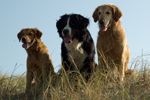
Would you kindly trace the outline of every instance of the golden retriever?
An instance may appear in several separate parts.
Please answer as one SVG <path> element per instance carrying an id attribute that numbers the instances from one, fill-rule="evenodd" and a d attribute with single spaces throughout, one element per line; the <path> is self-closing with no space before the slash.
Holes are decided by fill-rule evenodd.
<path id="1" fill-rule="evenodd" d="M 126 37 L 125 32 L 121 24 L 120 18 L 122 17 L 122 13 L 119 8 L 111 4 L 103 4 L 105 5 L 98 6 L 95 10 L 93 14 L 94 23 L 98 21 L 98 23 L 100 30 L 98 33 L 97 46 L 98 59 L 99 63 L 98 65 L 102 68 L 107 69 L 105 65 L 106 65 L 106 61 L 109 67 L 108 68 L 115 72 L 115 71 L 120 72 L 120 78 L 123 82 L 125 75 L 125 74 L 128 69 L 128 64 L 130 56 L 129 48 L 128 46 Z"/>
<path id="2" fill-rule="evenodd" d="M 41 41 L 42 32 L 41 32 L 36 28 L 25 28 L 27 29 L 22 29 L 18 34 L 18 38 L 20 42 L 21 40 L 23 44 L 22 47 L 25 48 L 26 51 L 28 55 L 27 60 L 27 66 L 26 83 L 26 93 L 29 94 L 30 94 L 31 90 L 31 84 L 33 80 L 34 77 L 35 81 L 35 84 L 36 82 L 37 86 L 43 86 L 40 84 L 48 85 L 49 77 L 49 75 L 55 75 L 53 64 L 51 58 L 50 58 L 48 50 L 46 46 Z"/>

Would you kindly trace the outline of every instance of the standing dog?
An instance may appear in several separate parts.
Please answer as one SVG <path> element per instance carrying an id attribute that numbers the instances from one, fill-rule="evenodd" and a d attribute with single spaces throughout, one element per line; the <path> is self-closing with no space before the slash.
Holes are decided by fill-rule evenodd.
<path id="1" fill-rule="evenodd" d="M 31 83 L 33 79 L 34 78 L 38 87 L 39 85 L 41 88 L 42 84 L 43 84 L 47 86 L 48 85 L 49 75 L 53 75 L 55 74 L 53 64 L 51 58 L 50 58 L 48 50 L 46 46 L 41 41 L 42 32 L 35 28 L 25 28 L 27 29 L 22 29 L 18 34 L 18 38 L 20 42 L 21 40 L 23 44 L 22 47 L 26 50 L 28 55 L 27 60 L 27 67 L 26 84 L 26 93 L 30 95 L 31 93 Z"/>
<path id="2" fill-rule="evenodd" d="M 62 16 L 61 17 L 57 22 L 56 24 L 58 31 L 59 35 L 62 39 L 63 41 L 61 47 L 61 53 L 62 61 L 62 65 L 66 72 L 68 71 L 72 71 L 79 70 L 81 73 L 84 72 L 88 74 L 85 78 L 87 81 L 89 78 L 89 76 L 93 71 L 95 67 L 95 61 L 94 63 L 95 53 L 95 48 L 93 40 L 88 30 L 87 29 L 88 23 L 89 25 L 89 20 L 86 18 L 78 14 L 66 14 Z"/>
<path id="3" fill-rule="evenodd" d="M 124 29 L 123 28 L 121 25 L 120 18 L 122 17 L 122 13 L 119 9 L 119 8 L 113 5 L 109 4 L 103 4 L 105 5 L 98 6 L 95 10 L 93 14 L 94 23 L 95 22 L 99 21 L 98 22 L 100 30 L 98 33 L 97 46 L 98 58 L 99 62 L 99 66 L 102 67 L 106 64 L 107 61 L 108 65 L 112 71 L 113 70 L 117 69 L 120 73 L 121 80 L 123 81 L 125 76 L 125 73 L 128 69 L 128 64 L 130 55 L 129 50 L 129 49 L 126 38 Z M 114 65 L 118 67 L 113 67 Z"/>

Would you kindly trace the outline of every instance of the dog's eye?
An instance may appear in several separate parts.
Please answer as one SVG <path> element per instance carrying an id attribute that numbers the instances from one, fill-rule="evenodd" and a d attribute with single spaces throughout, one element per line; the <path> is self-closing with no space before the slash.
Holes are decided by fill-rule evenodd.
<path id="1" fill-rule="evenodd" d="M 72 22 L 70 22 L 70 25 L 74 26 L 75 24 Z"/>
<path id="2" fill-rule="evenodd" d="M 110 14 L 111 13 L 107 11 L 106 14 Z"/>
<path id="3" fill-rule="evenodd" d="M 29 35 L 32 35 L 32 33 L 29 33 Z"/>
<path id="4" fill-rule="evenodd" d="M 62 23 L 65 25 L 68 23 L 65 21 Z"/>
<path id="5" fill-rule="evenodd" d="M 99 16 L 101 13 L 102 12 L 98 12 Z"/>

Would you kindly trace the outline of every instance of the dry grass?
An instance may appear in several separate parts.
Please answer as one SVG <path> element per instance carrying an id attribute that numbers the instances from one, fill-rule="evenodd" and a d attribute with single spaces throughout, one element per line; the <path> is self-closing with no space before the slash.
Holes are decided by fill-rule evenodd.
<path id="1" fill-rule="evenodd" d="M 74 76 L 67 76 L 66 73 L 58 77 L 57 77 L 55 82 L 52 82 L 56 85 L 49 84 L 49 88 L 47 92 L 47 95 L 45 95 L 44 96 L 45 92 L 43 92 L 43 96 L 38 96 L 44 99 L 42 100 L 150 100 L 150 81 L 149 66 L 148 62 L 138 58 L 139 59 L 134 60 L 132 64 L 131 63 L 132 70 L 134 67 L 134 70 L 139 69 L 137 72 L 136 76 L 134 75 L 130 75 L 126 76 L 126 78 L 124 82 L 119 82 L 109 75 L 104 75 L 103 78 L 105 77 L 105 80 L 102 81 L 102 76 L 99 69 L 97 69 L 97 72 L 92 76 L 91 76 L 90 80 L 86 83 L 83 78 L 78 72 L 74 72 Z M 12 75 L 9 77 L 5 75 L 0 75 L 0 100 L 26 100 L 24 92 L 25 92 L 25 85 L 26 81 L 25 80 L 25 76 L 14 76 Z M 33 96 L 32 100 L 36 100 L 38 99 Z"/>

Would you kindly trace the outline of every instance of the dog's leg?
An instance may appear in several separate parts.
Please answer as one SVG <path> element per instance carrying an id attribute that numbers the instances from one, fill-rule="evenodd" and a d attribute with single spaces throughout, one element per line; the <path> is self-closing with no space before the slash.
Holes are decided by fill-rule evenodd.
<path id="1" fill-rule="evenodd" d="M 43 84 L 45 88 L 47 87 L 49 79 L 50 68 L 49 67 L 51 66 L 45 66 L 49 64 L 44 64 L 43 69 L 43 73 L 42 71 L 43 75 Z"/>
<path id="2" fill-rule="evenodd" d="M 123 49 L 122 55 L 120 56 L 122 56 L 120 60 L 121 60 L 121 64 L 120 69 L 121 67 L 120 71 L 120 75 L 121 81 L 124 81 L 125 75 L 125 69 L 126 71 L 125 66 L 126 68 L 125 63 L 126 60 L 125 55 L 125 46 Z"/>
<path id="3" fill-rule="evenodd" d="M 32 71 L 27 69 L 26 82 L 26 88 L 25 93 L 27 94 L 27 98 L 29 98 L 32 93 L 31 92 L 31 83 L 33 79 Z"/>
<path id="4" fill-rule="evenodd" d="M 49 80 L 51 77 L 52 76 L 54 75 L 54 68 L 52 63 L 50 62 L 52 61 L 49 61 L 47 62 L 42 65 L 42 69 L 43 81 L 43 87 L 44 91 L 48 88 Z"/>
<path id="5" fill-rule="evenodd" d="M 120 81 L 124 81 L 124 75 L 125 77 L 124 72 L 124 65 L 122 57 L 119 59 L 118 60 L 116 64 L 117 68 L 118 68 L 119 74 L 118 78 Z"/>
<path id="6" fill-rule="evenodd" d="M 27 99 L 28 97 L 29 99 L 32 94 L 31 89 L 31 85 L 33 78 L 33 73 L 32 68 L 33 64 L 28 62 L 30 62 L 30 60 L 31 59 L 27 58 L 27 68 L 26 81 L 26 87 L 25 94 L 27 95 Z"/>
<path id="7" fill-rule="evenodd" d="M 42 81 L 40 85 L 40 89 L 41 88 L 39 92 L 39 96 L 40 94 L 43 98 L 43 94 L 45 96 L 47 96 L 48 90 L 49 78 L 51 69 L 50 71 L 51 66 L 52 67 L 50 63 L 45 63 L 41 65 L 43 66 L 39 67 L 43 69 L 41 69 L 42 71 L 42 76 L 41 81 Z"/>
<path id="8" fill-rule="evenodd" d="M 100 49 L 99 51 L 97 48 L 98 58 L 98 68 L 104 73 L 106 73 L 106 69 L 108 68 L 106 68 L 108 64 L 108 62 L 105 55 L 104 56 L 104 52 Z"/>
<path id="9" fill-rule="evenodd" d="M 40 98 L 38 97 L 42 95 L 39 94 L 43 91 L 41 91 L 42 89 L 42 68 L 41 70 L 39 66 L 35 68 L 37 69 L 34 70 L 34 76 L 36 84 L 36 85 L 34 89 L 34 94 L 36 98 Z"/>
<path id="10" fill-rule="evenodd" d="M 125 56 L 125 74 L 128 70 L 128 65 L 130 57 L 130 52 L 129 47 L 130 46 L 126 45 Z"/>
<path id="11" fill-rule="evenodd" d="M 124 81 L 125 75 L 125 64 L 123 60 L 122 62 L 122 66 L 121 64 L 122 69 L 120 75 L 121 73 L 121 81 Z"/>

